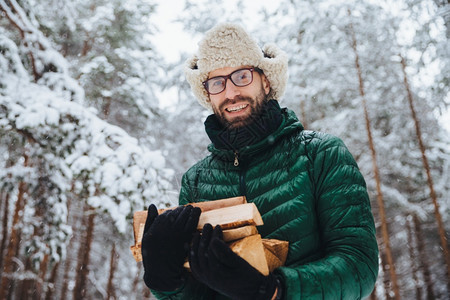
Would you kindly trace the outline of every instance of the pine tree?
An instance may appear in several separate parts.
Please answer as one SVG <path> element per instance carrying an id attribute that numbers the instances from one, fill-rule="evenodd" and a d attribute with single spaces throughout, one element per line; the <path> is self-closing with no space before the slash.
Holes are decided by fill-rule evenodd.
<path id="1" fill-rule="evenodd" d="M 22 188 L 7 191 L 17 207 L 17 217 L 8 227 L 9 232 L 13 226 L 21 232 L 14 233 L 14 241 L 22 239 L 24 243 L 15 242 L 7 246 L 8 258 L 3 262 L 6 272 L 2 273 L 2 296 L 44 294 L 51 267 L 66 257 L 67 246 L 72 230 L 68 225 L 68 199 L 83 201 L 101 215 L 110 234 L 115 231 L 126 252 L 132 237 L 123 235 L 130 228 L 129 218 L 133 210 L 144 208 L 151 201 L 159 205 L 165 205 L 164 194 L 170 186 L 167 180 L 172 172 L 164 167 L 165 163 L 160 151 L 150 150 L 120 128 L 105 122 L 96 115 L 96 110 L 89 106 L 88 89 L 83 87 L 71 76 L 70 67 L 74 61 L 70 57 L 71 45 L 61 45 L 65 58 L 58 51 L 58 40 L 50 29 L 73 28 L 75 18 L 62 18 L 68 22 L 64 26 L 59 23 L 49 25 L 57 8 L 45 3 L 30 5 L 26 0 L 19 4 L 14 1 L 5 2 L 1 1 L 0 6 L 6 18 L 1 18 L 0 37 L 0 120 L 0 137 L 10 136 L 19 141 L 8 155 L 12 157 L 25 152 L 30 161 L 26 168 L 20 168 L 21 160 L 0 172 L 1 182 L 9 182 Z M 139 73 L 150 59 L 148 47 L 144 49 L 136 49 L 129 62 L 135 75 L 124 76 L 131 81 L 119 91 L 126 93 L 126 89 L 137 89 L 128 99 L 137 100 L 126 105 L 139 109 L 142 120 L 155 116 L 157 103 L 143 102 L 143 98 L 154 92 L 141 86 L 153 82 L 154 67 L 147 73 Z M 20 273 L 12 273 L 11 254 L 24 261 L 32 275 L 31 280 L 45 279 L 42 286 L 30 285 L 20 282 Z M 128 19 L 136 7 L 127 7 L 114 3 L 129 12 Z M 122 55 L 130 50 L 114 48 L 115 53 Z M 63 9 L 57 13 L 64 12 L 68 16 L 74 13 Z M 93 52 L 87 43 L 86 55 Z M 123 274 L 134 271 L 125 268 Z M 40 212 L 34 215 L 36 205 Z M 2 168 L 7 162 L 1 159 Z M 14 286 L 23 288 L 20 293 Z M 138 10 L 144 14 L 152 11 Z M 2 235 L 2 243 L 8 237 Z M 87 295 L 93 292 L 87 288 Z M 146 40 L 141 38 L 142 46 Z M 5 284 L 11 280 L 13 285 Z M 60 4 L 70 6 L 67 2 Z"/>
<path id="2" fill-rule="evenodd" d="M 420 160 L 420 150 L 415 146 L 414 129 L 408 107 L 398 55 L 402 47 L 399 43 L 400 30 L 410 17 L 406 6 L 400 6 L 400 13 L 393 12 L 390 5 L 382 2 L 376 4 L 372 1 L 336 3 L 328 1 L 286 1 L 281 3 L 273 25 L 283 24 L 278 35 L 280 44 L 284 46 L 290 57 L 290 78 L 286 100 L 295 109 L 302 105 L 305 110 L 298 115 L 305 115 L 309 129 L 326 131 L 342 137 L 355 157 L 367 181 L 370 195 L 374 198 L 376 189 L 371 164 L 370 151 L 364 143 L 368 140 L 361 133 L 366 132 L 361 112 L 359 92 L 354 82 L 354 64 L 348 30 L 349 19 L 346 15 L 347 8 L 352 11 L 352 20 L 358 42 L 358 51 L 363 74 L 368 113 L 372 125 L 374 142 L 381 159 L 377 160 L 380 173 L 381 185 L 384 195 L 393 251 L 399 276 L 399 286 L 408 299 L 410 292 L 402 288 L 410 282 L 411 274 L 407 269 L 409 257 L 402 250 L 403 244 L 399 236 L 403 235 L 402 220 L 395 215 L 401 212 L 408 213 L 414 212 L 421 216 L 427 215 L 429 207 L 422 202 L 425 195 L 423 190 L 426 180 Z M 430 148 L 430 152 L 434 154 L 431 169 L 437 178 L 448 178 L 446 171 L 438 165 L 446 165 L 445 147 L 449 142 L 433 111 L 442 106 L 442 94 L 437 98 L 433 98 L 442 83 L 438 81 L 420 99 L 420 117 L 426 125 Z M 438 195 L 446 195 L 449 185 L 440 181 Z M 448 59 L 440 51 L 435 56 L 444 68 Z M 413 53 L 413 45 L 408 45 L 409 53 Z M 297 21 L 282 23 L 286 18 Z M 432 244 L 440 243 L 437 238 Z M 423 34 L 422 41 L 428 36 Z M 418 90 L 424 89 L 419 84 Z"/>

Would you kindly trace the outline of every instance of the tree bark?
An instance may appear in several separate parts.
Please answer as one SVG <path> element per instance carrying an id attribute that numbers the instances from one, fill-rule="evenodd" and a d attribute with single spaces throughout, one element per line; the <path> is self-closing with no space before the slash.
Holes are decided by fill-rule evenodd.
<path id="1" fill-rule="evenodd" d="M 31 293 L 38 299 L 43 298 L 44 292 L 45 279 L 47 274 L 47 270 L 49 262 L 49 256 L 48 245 L 46 245 L 45 249 L 38 249 L 38 251 L 43 251 L 43 259 L 39 263 L 39 269 L 34 271 L 31 265 L 31 271 L 36 273 L 37 276 L 31 281 L 30 288 L 32 289 Z M 48 181 L 48 177 L 44 174 L 39 174 L 39 175 L 37 192 L 33 193 L 35 212 L 35 218 L 42 220 L 47 212 L 46 194 L 47 192 L 46 188 Z M 42 226 L 38 225 L 34 225 L 33 232 L 33 239 L 39 239 L 43 236 L 44 232 Z"/>
<path id="2" fill-rule="evenodd" d="M 370 300 L 377 300 L 376 289 L 377 289 L 377 285 L 375 282 L 375 286 L 374 289 L 370 295 Z"/>
<path id="3" fill-rule="evenodd" d="M 414 230 L 416 235 L 417 247 L 420 259 L 420 269 L 422 269 L 425 284 L 426 292 L 426 299 L 431 300 L 436 299 L 433 289 L 433 281 L 431 275 L 430 269 L 428 263 L 426 259 L 428 257 L 428 253 L 426 253 L 423 236 L 419 219 L 417 215 L 413 215 Z"/>
<path id="4" fill-rule="evenodd" d="M 45 285 L 47 272 L 49 261 L 49 254 L 45 254 L 43 259 L 40 263 L 39 275 L 38 280 L 35 281 L 36 291 L 37 297 L 38 299 L 42 299 L 45 294 L 44 285 Z"/>
<path id="5" fill-rule="evenodd" d="M 19 230 L 17 225 L 20 221 L 21 216 L 20 215 L 24 207 L 25 201 L 25 195 L 27 186 L 25 182 L 21 181 L 19 184 L 17 200 L 15 206 L 15 210 L 11 227 L 10 242 L 7 249 L 7 253 L 4 259 L 3 275 L 0 286 L 0 299 L 5 299 L 7 295 L 10 288 L 12 282 L 8 276 L 8 275 L 12 275 L 14 266 L 13 259 L 15 255 L 17 249 L 19 245 Z M 26 167 L 28 164 L 28 156 L 24 153 L 24 166 Z"/>
<path id="6" fill-rule="evenodd" d="M 377 195 L 377 203 L 379 207 L 379 213 L 381 220 L 381 225 L 382 235 L 385 246 L 385 253 L 387 262 L 389 265 L 389 272 L 393 290 L 396 300 L 400 300 L 400 294 L 397 280 L 397 276 L 395 266 L 392 255 L 391 250 L 389 235 L 384 205 L 383 194 L 381 188 L 381 183 L 376 156 L 376 152 L 372 135 L 370 120 L 368 113 L 367 105 L 365 97 L 364 83 L 362 77 L 362 75 L 357 48 L 357 43 L 355 34 L 352 23 L 350 21 L 350 27 L 352 42 L 352 46 L 355 57 L 355 64 L 359 81 L 359 90 L 362 102 L 366 124 L 369 146 L 372 158 L 372 163 L 376 185 Z M 349 17 L 351 16 L 351 12 L 349 9 L 348 12 Z"/>
<path id="7" fill-rule="evenodd" d="M 422 137 L 420 123 L 417 116 L 414 105 L 413 100 L 412 93 L 410 88 L 408 79 L 406 71 L 406 64 L 405 60 L 402 55 L 400 55 L 403 74 L 404 76 L 404 83 L 407 93 L 409 105 L 411 112 L 412 117 L 414 121 L 415 127 L 416 135 L 421 153 L 422 157 L 423 166 L 426 172 L 428 186 L 429 188 L 429 194 L 434 206 L 434 211 L 438 227 L 438 232 L 441 242 L 441 246 L 446 264 L 447 268 L 446 270 L 447 276 L 447 288 L 450 293 L 450 254 L 448 249 L 447 240 L 446 236 L 445 229 L 439 207 L 439 204 L 437 200 L 437 196 L 435 191 L 427 156 L 426 153 L 426 149 Z"/>
<path id="8" fill-rule="evenodd" d="M 137 271 L 133 281 L 132 287 L 132 291 L 135 293 L 139 294 L 140 288 L 138 288 L 140 283 L 144 282 L 143 281 L 141 275 L 142 264 L 139 264 L 138 267 L 138 271 Z M 136 294 L 135 297 L 137 296 Z"/>
<path id="9" fill-rule="evenodd" d="M 48 281 L 48 286 L 45 297 L 45 300 L 49 300 L 54 299 L 55 284 L 59 266 L 60 266 L 60 262 L 58 262 L 53 266 L 52 271 L 50 277 Z"/>
<path id="10" fill-rule="evenodd" d="M 2 188 L 0 192 L 0 207 L 2 207 L 3 216 L 2 221 L 2 240 L 0 244 L 0 282 L 1 284 L 2 275 L 4 272 L 3 268 L 4 264 L 4 260 L 5 250 L 9 239 L 9 231 L 10 231 L 8 227 L 10 210 L 10 198 L 12 187 L 8 185 Z M 5 163 L 5 167 L 8 168 L 12 167 L 16 163 L 10 156 Z M 8 146 L 8 153 L 13 152 L 13 147 L 10 143 Z M 8 179 L 11 179 L 12 175 L 8 173 Z"/>
<path id="11" fill-rule="evenodd" d="M 415 251 L 416 247 L 417 241 L 414 241 L 414 227 L 411 223 L 411 222 L 410 217 L 414 218 L 412 217 L 413 216 L 407 217 L 406 216 L 407 224 L 406 228 L 408 241 L 407 244 L 409 245 L 408 249 L 411 263 L 411 271 L 414 283 L 415 283 L 416 291 L 416 300 L 422 300 L 422 287 L 419 280 L 418 276 L 419 270 L 417 262 L 419 261 L 419 257 L 417 256 Z"/>
<path id="12" fill-rule="evenodd" d="M 111 97 L 104 97 L 103 102 L 102 109 L 104 116 L 104 120 L 108 120 L 109 114 L 110 114 L 111 104 L 112 100 Z"/>
<path id="13" fill-rule="evenodd" d="M 67 256 L 64 262 L 64 268 L 63 273 L 62 286 L 60 294 L 60 299 L 67 299 L 67 293 L 70 274 L 71 262 L 73 261 L 75 245 L 75 239 L 73 234 L 67 248 Z M 72 212 L 77 211 L 78 207 L 72 203 L 72 197 L 68 198 L 67 206 L 69 214 L 68 219 L 69 224 L 71 225 L 73 229 L 79 228 L 78 224 L 80 219 L 77 215 Z M 74 189 L 74 183 L 72 182 L 71 194 Z M 82 206 L 82 204 L 79 205 Z"/>
<path id="14" fill-rule="evenodd" d="M 383 248 L 380 248 L 380 252 L 381 266 L 383 270 L 384 277 L 383 278 L 383 282 L 385 297 L 385 299 L 390 300 L 394 299 L 391 295 L 392 287 L 390 278 L 389 273 L 389 265 L 387 261 L 385 252 Z"/>
<path id="15" fill-rule="evenodd" d="M 82 243 L 80 248 L 78 265 L 76 271 L 78 275 L 77 276 L 76 282 L 74 290 L 74 299 L 86 299 L 87 280 L 89 272 L 89 259 L 93 237 L 94 224 L 95 214 L 93 210 L 91 210 L 89 206 L 85 212 L 89 215 L 83 217 L 87 219 L 86 221 L 86 236 L 84 244 Z"/>
<path id="16" fill-rule="evenodd" d="M 0 247 L 0 270 L 2 270 L 2 272 L 0 272 L 0 281 L 1 283 L 2 274 L 4 273 L 3 266 L 4 261 L 3 261 L 5 249 L 7 244 L 8 238 L 8 233 L 9 207 L 9 203 L 10 193 L 6 191 L 2 191 L 2 195 L 5 195 L 4 200 L 4 202 L 2 197 L 3 208 L 3 212 L 2 233 L 2 239 Z"/>
<path id="17" fill-rule="evenodd" d="M 32 280 L 28 278 L 24 278 L 23 280 L 17 280 L 15 289 L 15 293 L 18 295 L 16 297 L 19 299 L 33 299 L 32 290 L 31 286 L 33 286 L 33 280 Z M 23 271 L 23 273 L 30 271 L 30 267 L 31 263 L 29 257 L 27 257 L 25 263 L 25 268 Z M 13 294 L 11 290 L 10 295 Z"/>
<path id="18" fill-rule="evenodd" d="M 107 299 L 116 299 L 113 283 L 114 274 L 116 269 L 116 256 L 115 245 L 114 243 L 111 251 L 110 266 L 110 270 L 107 288 Z"/>

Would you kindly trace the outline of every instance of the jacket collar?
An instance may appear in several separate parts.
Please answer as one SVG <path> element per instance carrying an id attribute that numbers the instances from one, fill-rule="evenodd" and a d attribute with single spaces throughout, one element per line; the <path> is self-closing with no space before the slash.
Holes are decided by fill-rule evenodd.
<path id="1" fill-rule="evenodd" d="M 263 121 L 243 132 L 226 132 L 218 122 L 214 115 L 209 116 L 205 122 L 205 129 L 212 142 L 207 149 L 213 154 L 226 161 L 233 161 L 238 153 L 240 159 L 246 159 L 251 156 L 263 151 L 275 144 L 280 138 L 293 132 L 294 131 L 303 130 L 303 126 L 299 121 L 294 112 L 286 108 L 280 108 L 277 100 L 270 100 L 269 110 L 271 115 L 271 122 Z M 280 118 L 273 118 L 273 114 L 277 114 Z M 262 124 L 265 126 L 260 126 Z"/>
<path id="2" fill-rule="evenodd" d="M 223 126 L 219 121 L 215 114 L 209 116 L 205 122 L 205 129 L 210 139 L 216 148 L 226 150 L 232 150 L 236 151 L 243 148 L 243 147 L 250 146 L 259 142 L 274 132 L 280 125 L 282 121 L 282 112 L 277 100 L 263 101 L 260 114 L 251 116 L 251 122 L 245 126 L 237 128 L 228 128 Z"/>

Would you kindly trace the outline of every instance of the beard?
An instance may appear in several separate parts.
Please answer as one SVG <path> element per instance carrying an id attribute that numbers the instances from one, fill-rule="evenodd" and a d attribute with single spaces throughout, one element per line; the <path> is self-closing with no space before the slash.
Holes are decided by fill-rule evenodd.
<path id="1" fill-rule="evenodd" d="M 261 114 L 263 107 L 264 102 L 267 101 L 267 96 L 261 87 L 260 93 L 255 97 L 236 96 L 234 99 L 227 99 L 217 107 L 213 105 L 213 111 L 219 121 L 225 128 L 232 129 L 246 126 L 254 122 L 259 115 Z M 248 102 L 249 106 L 249 113 L 245 116 L 240 117 L 236 117 L 229 121 L 225 116 L 225 111 L 224 109 L 227 105 L 242 101 Z"/>

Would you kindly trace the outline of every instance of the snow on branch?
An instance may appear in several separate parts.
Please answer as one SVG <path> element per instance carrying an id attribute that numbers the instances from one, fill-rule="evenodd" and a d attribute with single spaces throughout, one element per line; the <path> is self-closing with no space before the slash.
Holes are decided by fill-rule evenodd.
<path id="1" fill-rule="evenodd" d="M 124 232 L 126 228 L 126 217 L 137 207 L 142 208 L 146 201 L 156 201 L 163 198 L 164 191 L 170 187 L 166 178 L 170 177 L 170 172 L 164 169 L 165 161 L 160 151 L 152 151 L 139 145 L 136 139 L 129 136 L 125 131 L 98 118 L 93 111 L 77 103 L 61 99 L 46 87 L 31 83 L 25 86 L 22 82 L 20 90 L 16 84 L 10 84 L 6 92 L 7 97 L 3 97 L 0 101 L 1 110 L 0 117 L 2 121 L 0 129 L 4 131 L 13 130 L 30 137 L 31 142 L 37 142 L 45 151 L 53 154 L 55 159 L 61 160 L 62 173 L 68 181 L 74 180 L 77 193 L 87 200 L 91 206 L 110 213 L 116 224 L 119 231 Z"/>
<path id="2" fill-rule="evenodd" d="M 160 151 L 153 151 L 140 145 L 136 139 L 128 135 L 125 131 L 98 118 L 94 109 L 84 107 L 80 103 L 72 101 L 62 93 L 73 81 L 66 81 L 63 75 L 59 79 L 60 90 L 54 90 L 43 84 L 31 82 L 29 77 L 24 77 L 22 72 L 16 71 L 24 69 L 19 60 L 18 48 L 5 37 L 0 35 L 3 54 L 0 58 L 0 75 L 2 80 L 0 86 L 0 132 L 16 132 L 26 137 L 29 143 L 36 145 L 40 148 L 44 159 L 52 160 L 52 164 L 62 176 L 61 180 L 66 183 L 59 186 L 66 187 L 65 194 L 71 186 L 75 187 L 75 193 L 83 200 L 96 209 L 110 214 L 120 232 L 124 232 L 129 223 L 127 219 L 134 209 L 141 209 L 150 202 L 164 202 L 165 192 L 169 187 L 168 177 L 172 176 L 171 171 L 165 169 L 165 161 Z M 46 170 L 51 175 L 55 170 Z"/>
<path id="3" fill-rule="evenodd" d="M 21 6 L 14 0 L 10 0 L 7 2 L 0 0 L 0 9 L 11 23 L 19 32 L 24 47 L 30 58 L 34 79 L 37 81 L 42 78 L 45 73 L 50 72 L 62 74 L 68 74 L 68 66 L 67 62 L 59 52 L 52 48 L 51 43 L 35 25 L 38 24 L 31 13 L 27 14 Z"/>

